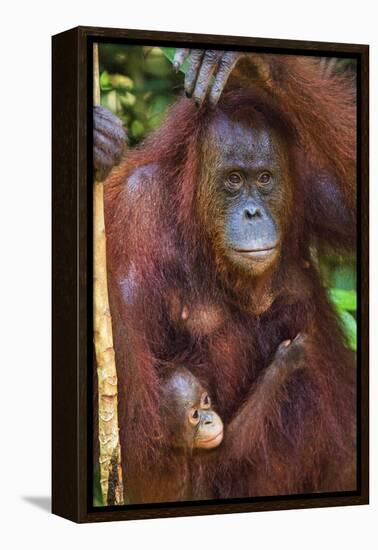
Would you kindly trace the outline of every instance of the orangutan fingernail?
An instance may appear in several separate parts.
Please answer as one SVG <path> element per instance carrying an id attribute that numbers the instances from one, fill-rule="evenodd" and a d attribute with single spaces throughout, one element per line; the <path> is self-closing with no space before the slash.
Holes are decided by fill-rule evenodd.
<path id="1" fill-rule="evenodd" d="M 186 321 L 187 320 L 189 316 L 189 312 L 187 307 L 185 305 L 182 310 L 181 317 L 183 321 Z"/>

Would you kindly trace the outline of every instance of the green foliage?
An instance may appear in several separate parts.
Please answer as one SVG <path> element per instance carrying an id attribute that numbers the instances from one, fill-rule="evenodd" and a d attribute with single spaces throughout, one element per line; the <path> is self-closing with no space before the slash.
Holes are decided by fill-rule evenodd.
<path id="1" fill-rule="evenodd" d="M 357 307 L 357 303 L 356 294 L 355 290 L 345 290 L 338 288 L 330 288 L 329 292 L 331 299 L 336 307 L 341 310 L 355 312 Z"/>
<path id="2" fill-rule="evenodd" d="M 356 314 L 357 308 L 356 285 L 356 264 L 354 255 L 341 256 L 334 253 L 328 253 L 321 256 L 318 260 L 318 266 L 325 284 L 329 289 L 329 296 L 339 317 L 345 332 L 346 338 L 350 348 L 355 351 L 357 347 L 357 331 Z"/>
<path id="3" fill-rule="evenodd" d="M 340 310 L 339 313 L 340 319 L 346 335 L 349 346 L 353 351 L 357 351 L 357 326 L 355 318 L 347 311 Z"/>
<path id="4" fill-rule="evenodd" d="M 162 48 L 117 44 L 99 44 L 101 104 L 108 108 L 122 120 L 128 131 L 130 145 L 134 146 L 143 139 L 145 135 L 159 126 L 169 106 L 175 99 L 182 87 L 183 74 L 176 74 L 172 69 L 170 58 L 167 55 L 167 49 L 173 60 L 174 48 L 165 48 L 163 53 Z"/>
<path id="5" fill-rule="evenodd" d="M 164 54 L 171 63 L 173 63 L 174 56 L 176 51 L 176 48 L 172 48 L 164 47 L 162 50 Z M 189 63 L 188 64 L 188 59 L 186 59 L 180 68 L 180 71 L 185 74 L 187 71 Z"/>
<path id="6" fill-rule="evenodd" d="M 353 78 L 355 79 L 357 66 L 356 59 L 348 58 L 338 58 L 340 59 L 336 59 L 336 66 L 335 68 L 338 73 L 343 74 L 347 74 Z"/>
<path id="7" fill-rule="evenodd" d="M 100 474 L 99 467 L 97 464 L 94 469 L 93 476 L 93 506 L 103 506 L 103 500 L 100 482 Z"/>
<path id="8" fill-rule="evenodd" d="M 357 306 L 356 290 L 345 290 L 338 288 L 331 288 L 329 291 L 329 295 L 334 306 L 338 314 L 345 332 L 346 337 L 350 348 L 355 352 L 357 348 L 357 325 L 355 317 Z"/>

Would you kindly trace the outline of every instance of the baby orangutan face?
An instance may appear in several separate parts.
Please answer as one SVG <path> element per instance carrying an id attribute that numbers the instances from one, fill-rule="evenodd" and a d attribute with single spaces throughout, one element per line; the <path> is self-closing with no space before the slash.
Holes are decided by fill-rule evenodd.
<path id="1" fill-rule="evenodd" d="M 197 379 L 185 367 L 173 367 L 173 372 L 164 381 L 162 387 L 162 400 L 161 411 L 163 423 L 168 433 L 168 439 L 174 447 L 178 447 L 185 450 L 198 449 L 211 449 L 217 447 L 223 439 L 223 424 L 218 414 L 212 409 L 210 397 Z"/>

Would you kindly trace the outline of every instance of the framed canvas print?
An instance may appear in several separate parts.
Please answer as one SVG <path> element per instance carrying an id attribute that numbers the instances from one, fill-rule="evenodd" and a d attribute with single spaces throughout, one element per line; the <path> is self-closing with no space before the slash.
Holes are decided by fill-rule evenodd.
<path id="1" fill-rule="evenodd" d="M 368 46 L 81 27 L 53 36 L 53 512 L 77 522 L 86 522 L 329 506 L 368 504 Z"/>

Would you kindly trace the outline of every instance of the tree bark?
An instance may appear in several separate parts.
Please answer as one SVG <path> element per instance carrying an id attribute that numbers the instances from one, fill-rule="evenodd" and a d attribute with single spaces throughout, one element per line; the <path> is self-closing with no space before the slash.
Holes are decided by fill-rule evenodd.
<path id="1" fill-rule="evenodd" d="M 119 439 L 117 378 L 110 309 L 109 304 L 107 280 L 106 241 L 104 214 L 104 182 L 94 181 L 93 194 L 93 235 L 94 243 L 93 266 L 93 291 L 94 339 L 98 381 L 99 445 L 100 480 L 104 504 L 123 504 L 124 500 L 121 465 L 121 451 Z M 93 45 L 93 80 L 94 84 L 93 97 L 95 105 L 100 103 L 99 69 L 98 56 L 98 44 Z"/>

